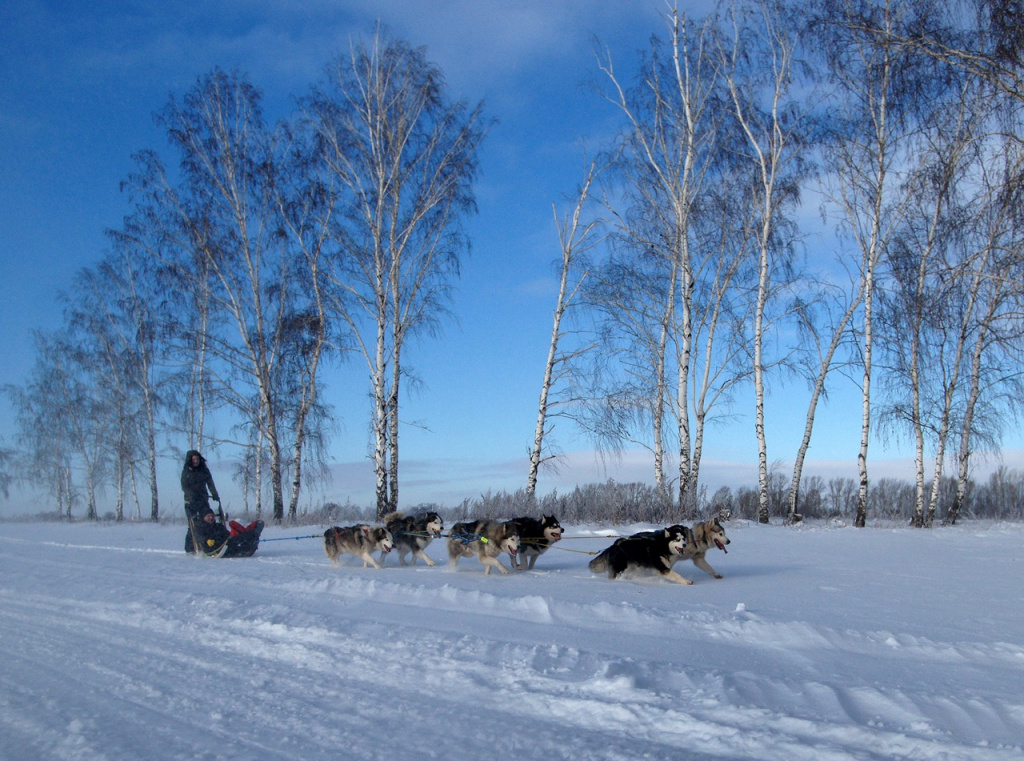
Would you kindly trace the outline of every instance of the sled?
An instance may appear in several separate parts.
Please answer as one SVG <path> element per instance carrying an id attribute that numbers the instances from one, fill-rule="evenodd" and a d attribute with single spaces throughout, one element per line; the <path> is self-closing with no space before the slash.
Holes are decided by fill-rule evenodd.
<path id="1" fill-rule="evenodd" d="M 259 519 L 250 529 L 227 538 L 222 548 L 223 552 L 216 557 L 250 557 L 257 551 L 261 534 L 265 523 Z"/>
<path id="2" fill-rule="evenodd" d="M 250 557 L 257 551 L 261 534 L 265 524 L 260 520 L 251 525 L 249 529 L 232 535 L 217 547 L 206 550 L 202 549 L 195 540 L 195 534 L 191 531 L 192 525 L 190 520 L 190 532 L 186 539 L 185 552 L 208 558 L 223 558 Z"/>

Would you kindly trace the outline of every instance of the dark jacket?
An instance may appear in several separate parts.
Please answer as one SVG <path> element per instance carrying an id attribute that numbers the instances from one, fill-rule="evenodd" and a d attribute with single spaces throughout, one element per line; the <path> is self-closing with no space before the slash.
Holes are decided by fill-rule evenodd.
<path id="1" fill-rule="evenodd" d="M 201 552 L 208 552 L 216 550 L 222 546 L 230 537 L 230 532 L 223 524 L 216 521 L 208 522 L 202 517 L 194 523 L 196 541 Z"/>
<path id="2" fill-rule="evenodd" d="M 219 496 L 209 469 L 204 458 L 195 450 L 190 450 L 186 453 L 185 461 L 181 475 L 181 485 L 186 505 L 186 512 L 193 518 L 198 517 L 202 510 L 209 507 L 209 497 L 219 502 Z M 197 455 L 199 459 L 199 464 L 193 467 L 192 460 L 193 455 Z"/>

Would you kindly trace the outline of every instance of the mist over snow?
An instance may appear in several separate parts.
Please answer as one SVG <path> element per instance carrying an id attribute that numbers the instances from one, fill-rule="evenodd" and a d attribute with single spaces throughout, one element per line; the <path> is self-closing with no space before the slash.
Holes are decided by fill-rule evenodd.
<path id="1" fill-rule="evenodd" d="M 400 567 L 393 553 L 382 570 L 363 569 L 353 557 L 332 568 L 317 537 L 324 527 L 269 528 L 255 558 L 205 561 L 183 554 L 183 525 L 0 523 L 0 759 L 148 759 L 375 759 L 748 759 L 760 761 L 854 759 L 1024 759 L 1024 525 L 980 523 L 928 530 L 893 527 L 766 526 L 731 520 L 729 554 L 712 549 L 707 560 L 725 577 L 717 581 L 687 562 L 675 568 L 696 583 L 688 588 L 651 577 L 612 581 L 587 571 L 589 556 L 611 542 L 598 535 L 632 532 L 646 526 L 567 526 L 566 539 L 539 559 L 535 571 L 485 576 L 478 561 L 464 560 L 449 570 L 443 539 L 428 548 L 438 567 Z"/>

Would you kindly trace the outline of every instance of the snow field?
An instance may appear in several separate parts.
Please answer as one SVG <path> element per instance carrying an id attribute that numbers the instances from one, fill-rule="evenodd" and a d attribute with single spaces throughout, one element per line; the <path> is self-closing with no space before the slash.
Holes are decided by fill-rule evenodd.
<path id="1" fill-rule="evenodd" d="M 675 568 L 696 583 L 688 588 L 651 577 L 612 581 L 587 571 L 588 555 L 559 549 L 599 551 L 610 539 L 567 539 L 541 557 L 534 571 L 485 576 L 479 562 L 464 559 L 449 570 L 443 540 L 428 549 L 438 567 L 399 567 L 393 553 L 382 570 L 366 569 L 353 557 L 332 568 L 316 539 L 264 543 L 252 559 L 202 560 L 182 553 L 182 525 L 0 524 L 0 759 L 478 759 L 498 755 L 529 759 L 1024 759 L 1024 525 L 986 524 L 920 531 L 901 528 L 777 527 L 732 521 L 728 556 L 712 549 L 708 561 L 726 578 L 714 580 L 688 562 Z M 566 537 L 596 537 L 608 528 L 568 526 Z M 264 539 L 310 534 L 310 530 L 269 528 Z"/>

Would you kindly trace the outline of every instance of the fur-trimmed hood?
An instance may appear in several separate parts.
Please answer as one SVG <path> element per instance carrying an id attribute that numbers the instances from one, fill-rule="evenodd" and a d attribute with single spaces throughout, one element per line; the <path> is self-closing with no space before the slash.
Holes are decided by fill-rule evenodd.
<path id="1" fill-rule="evenodd" d="M 202 468 L 207 465 L 205 459 L 198 450 L 189 450 L 185 455 L 184 466 L 190 468 L 192 467 L 192 456 L 198 456 L 199 462 L 198 468 Z"/>

